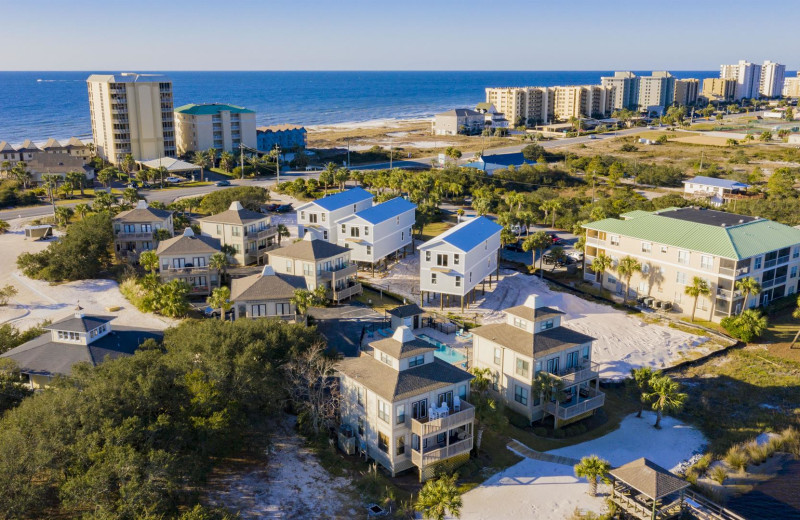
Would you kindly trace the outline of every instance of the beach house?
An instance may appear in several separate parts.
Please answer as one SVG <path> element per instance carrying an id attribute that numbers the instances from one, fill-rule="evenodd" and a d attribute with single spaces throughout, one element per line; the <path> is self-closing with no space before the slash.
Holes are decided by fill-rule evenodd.
<path id="1" fill-rule="evenodd" d="M 298 207 L 296 211 L 298 224 L 301 237 L 305 233 L 312 233 L 316 238 L 336 244 L 338 240 L 337 225 L 338 221 L 348 216 L 371 207 L 373 203 L 373 195 L 360 187 L 355 187 L 313 201 Z"/>
<path id="2" fill-rule="evenodd" d="M 498 268 L 498 255 L 502 227 L 484 216 L 466 220 L 419 246 L 420 258 L 420 302 L 422 306 L 438 295 L 440 308 L 451 303 L 450 296 L 454 297 L 454 305 L 459 301 L 462 311 L 465 303 L 473 302 L 475 298 L 475 288 L 488 277 L 491 284 L 491 276 Z"/>
<path id="3" fill-rule="evenodd" d="M 242 278 L 234 278 L 231 283 L 231 300 L 236 319 L 243 318 L 277 318 L 293 322 L 298 320 L 296 307 L 291 301 L 296 289 L 306 289 L 305 279 L 301 276 L 282 274 L 277 274 L 271 265 L 265 265 L 260 273 Z"/>
<path id="4" fill-rule="evenodd" d="M 338 227 L 337 244 L 351 249 L 351 259 L 355 262 L 368 265 L 374 270 L 376 264 L 385 263 L 390 254 L 397 256 L 413 249 L 413 233 L 412 228 L 415 222 L 416 205 L 400 197 L 389 200 L 340 219 L 335 223 Z"/>
<path id="5" fill-rule="evenodd" d="M 302 126 L 287 124 L 279 124 L 281 125 L 264 126 L 256 128 L 257 136 L 257 147 L 259 151 L 265 152 L 269 152 L 277 146 L 281 147 L 282 152 L 293 150 L 301 150 L 306 147 L 307 139 L 307 130 Z"/>
<path id="6" fill-rule="evenodd" d="M 351 262 L 351 250 L 345 247 L 316 238 L 308 233 L 305 238 L 270 252 L 269 257 L 269 263 L 276 273 L 303 277 L 309 291 L 321 286 L 326 288 L 328 299 L 337 302 L 361 294 L 362 290 L 361 284 L 357 282 L 357 266 Z"/>
<path id="7" fill-rule="evenodd" d="M 484 325 L 470 330 L 473 338 L 472 367 L 487 370 L 491 373 L 491 391 L 503 400 L 506 405 L 532 422 L 553 415 L 555 427 L 587 417 L 605 404 L 605 394 L 599 390 L 599 374 L 597 364 L 592 361 L 592 337 L 563 326 L 562 321 L 564 313 L 556 309 L 539 305 L 536 297 L 531 295 L 524 305 L 505 309 L 506 322 Z M 553 387 L 544 395 L 533 387 L 540 372 L 552 375 Z"/>
<path id="8" fill-rule="evenodd" d="M 245 209 L 239 201 L 234 201 L 226 211 L 200 219 L 200 226 L 202 235 L 218 239 L 222 245 L 229 245 L 235 250 L 235 254 L 231 256 L 233 262 L 239 265 L 260 264 L 265 263 L 265 254 L 276 247 L 277 226 L 271 225 L 271 216 Z"/>
<path id="9" fill-rule="evenodd" d="M 180 279 L 189 285 L 192 294 L 210 294 L 211 290 L 219 284 L 217 271 L 209 269 L 211 255 L 220 251 L 220 240 L 211 237 L 195 235 L 191 228 L 186 228 L 182 235 L 159 242 L 156 252 L 159 260 L 159 274 L 162 281 L 166 283 L 174 279 Z"/>
<path id="10" fill-rule="evenodd" d="M 381 464 L 394 476 L 401 471 L 417 468 L 421 481 L 433 477 L 437 470 L 450 471 L 468 460 L 473 441 L 474 407 L 467 402 L 471 374 L 434 356 L 435 346 L 416 338 L 408 327 L 400 326 L 391 337 L 370 342 L 360 357 L 347 358 L 337 363 L 336 368 L 340 383 L 340 414 L 342 423 L 352 430 L 357 440 L 359 452 Z"/>
<path id="11" fill-rule="evenodd" d="M 745 194 L 750 185 L 732 180 L 702 176 L 696 176 L 688 180 L 683 181 L 684 185 L 684 193 L 689 198 L 700 198 L 706 200 L 711 204 L 715 206 L 720 206 L 725 202 L 725 198 L 734 195 Z"/>
<path id="12" fill-rule="evenodd" d="M 118 213 L 112 220 L 115 251 L 118 257 L 135 260 L 141 252 L 154 249 L 154 240 L 153 235 L 156 230 L 163 229 L 169 233 L 170 237 L 174 237 L 172 211 L 153 208 L 149 207 L 146 201 L 140 200 L 135 208 Z"/>

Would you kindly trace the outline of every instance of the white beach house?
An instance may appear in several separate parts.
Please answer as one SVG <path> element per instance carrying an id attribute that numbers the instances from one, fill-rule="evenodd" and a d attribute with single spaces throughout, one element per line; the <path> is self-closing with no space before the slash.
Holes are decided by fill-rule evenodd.
<path id="1" fill-rule="evenodd" d="M 355 187 L 305 204 L 297 208 L 297 220 L 298 226 L 313 234 L 316 238 L 337 244 L 337 224 L 338 220 L 373 206 L 373 195 L 360 187 Z M 300 235 L 304 235 L 301 230 Z"/>
<path id="2" fill-rule="evenodd" d="M 456 297 L 463 311 L 464 303 L 474 302 L 476 286 L 487 278 L 498 269 L 498 255 L 502 227 L 484 216 L 466 220 L 420 246 L 420 300 L 422 305 L 439 295 L 440 307 L 450 303 L 450 296 Z"/>
<path id="3" fill-rule="evenodd" d="M 408 247 L 413 250 L 412 233 L 412 228 L 415 222 L 415 215 L 416 205 L 400 197 L 393 199 L 360 211 L 337 221 L 338 233 L 337 243 L 352 250 L 351 259 L 356 262 L 370 264 L 374 270 L 375 264 L 385 261 L 388 256 L 395 254 L 399 256 L 402 251 L 404 256 Z"/>

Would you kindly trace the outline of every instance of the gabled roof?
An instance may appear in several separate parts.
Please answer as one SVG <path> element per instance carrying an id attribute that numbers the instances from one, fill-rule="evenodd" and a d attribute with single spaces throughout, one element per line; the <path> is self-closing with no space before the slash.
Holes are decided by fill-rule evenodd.
<path id="1" fill-rule="evenodd" d="M 492 323 L 469 330 L 475 335 L 532 358 L 554 352 L 563 350 L 590 342 L 596 339 L 563 326 L 553 328 L 533 334 L 518 327 L 505 323 Z"/>
<path id="2" fill-rule="evenodd" d="M 237 301 L 241 300 L 248 301 L 290 299 L 294 294 L 295 290 L 307 288 L 304 277 L 282 274 L 276 274 L 270 266 L 265 266 L 261 273 L 242 278 L 236 278 L 232 280 L 231 289 L 231 301 Z"/>
<path id="3" fill-rule="evenodd" d="M 71 137 L 67 143 L 66 147 L 86 147 L 87 145 L 81 141 L 81 140 L 76 137 Z"/>
<path id="4" fill-rule="evenodd" d="M 159 242 L 156 252 L 159 255 L 201 254 L 212 254 L 221 250 L 220 240 L 212 237 L 194 235 L 190 228 L 186 228 L 184 234 Z"/>
<path id="5" fill-rule="evenodd" d="M 559 315 L 564 315 L 565 313 L 550 307 L 543 307 L 533 308 L 526 305 L 521 305 L 509 308 L 504 310 L 505 313 L 514 315 L 529 321 L 535 321 Z"/>
<path id="6" fill-rule="evenodd" d="M 114 316 L 91 315 L 75 314 L 62 319 L 42 328 L 49 330 L 56 330 L 76 332 L 87 332 L 113 320 Z"/>
<path id="7" fill-rule="evenodd" d="M 45 144 L 42 148 L 43 150 L 64 148 L 57 140 L 53 138 L 49 138 Z"/>
<path id="8" fill-rule="evenodd" d="M 268 218 L 267 215 L 244 208 L 239 201 L 234 201 L 226 211 L 200 219 L 201 222 L 205 222 L 229 224 L 243 224 Z"/>
<path id="9" fill-rule="evenodd" d="M 345 207 L 368 199 L 372 200 L 373 195 L 367 191 L 359 187 L 354 187 L 338 193 L 321 198 L 311 202 L 303 207 L 311 204 L 316 205 L 325 210 L 330 211 L 334 211 Z"/>
<path id="10" fill-rule="evenodd" d="M 420 250 L 440 242 L 444 242 L 453 246 L 462 251 L 467 252 L 473 249 L 492 236 L 501 232 L 503 227 L 483 216 L 466 220 L 421 245 Z"/>
<path id="11" fill-rule="evenodd" d="M 711 210 L 693 210 L 689 207 L 669 211 L 665 210 L 624 220 L 610 218 L 582 225 L 587 229 L 591 229 L 698 252 L 730 259 L 739 260 L 800 244 L 800 230 L 773 221 Z"/>
<path id="12" fill-rule="evenodd" d="M 17 151 L 41 151 L 30 139 L 26 139 L 22 144 L 20 148 L 17 149 Z"/>
<path id="13" fill-rule="evenodd" d="M 128 222 L 160 222 L 171 216 L 173 212 L 169 210 L 163 210 L 149 207 L 145 201 L 140 201 L 137 205 L 137 207 L 120 213 L 113 217 L 113 221 Z"/>
<path id="14" fill-rule="evenodd" d="M 436 350 L 435 346 L 416 337 L 408 326 L 400 326 L 395 331 L 391 337 L 377 340 L 369 343 L 370 346 L 377 350 L 384 352 L 397 359 L 402 359 L 422 354 Z"/>
<path id="15" fill-rule="evenodd" d="M 8 142 L 4 141 L 0 141 L 0 152 L 16 152 L 15 148 L 11 146 Z"/>
<path id="16" fill-rule="evenodd" d="M 415 210 L 417 206 L 401 197 L 397 197 L 363 210 L 356 213 L 349 218 L 355 217 L 360 218 L 373 225 L 389 220 L 409 211 Z"/>
<path id="17" fill-rule="evenodd" d="M 174 113 L 180 113 L 192 115 L 211 115 L 216 114 L 222 111 L 227 111 L 231 113 L 255 113 L 254 111 L 246 108 L 234 105 L 217 103 L 211 103 L 209 104 L 189 104 L 178 107 L 174 109 Z"/>
<path id="18" fill-rule="evenodd" d="M 349 251 L 348 248 L 322 240 L 314 238 L 309 234 L 307 237 L 284 247 L 271 251 L 269 256 L 283 257 L 301 260 L 312 261 L 334 257 Z"/>
<path id="19" fill-rule="evenodd" d="M 153 169 L 164 168 L 169 172 L 177 172 L 196 171 L 201 169 L 201 167 L 192 163 L 171 157 L 164 157 L 145 161 L 137 161 L 140 165 Z"/>
<path id="20" fill-rule="evenodd" d="M 411 316 L 424 314 L 422 313 L 426 312 L 414 303 L 405 305 L 399 306 L 387 311 L 390 315 L 401 318 L 411 317 Z"/>
<path id="21" fill-rule="evenodd" d="M 425 363 L 416 367 L 398 371 L 366 354 L 359 357 L 347 358 L 337 363 L 336 368 L 339 372 L 371 390 L 389 402 L 397 401 L 455 384 L 471 380 L 473 376 L 467 372 L 451 364 L 434 357 L 434 361 L 430 363 Z"/>
<path id="22" fill-rule="evenodd" d="M 696 176 L 688 180 L 683 181 L 684 184 L 698 184 L 708 186 L 719 187 L 727 189 L 747 189 L 750 185 L 731 180 L 704 176 Z"/>
<path id="23" fill-rule="evenodd" d="M 617 480 L 621 481 L 652 499 L 656 500 L 686 488 L 690 485 L 687 481 L 679 478 L 664 468 L 645 458 L 640 458 L 617 468 L 610 470 L 609 474 Z"/>

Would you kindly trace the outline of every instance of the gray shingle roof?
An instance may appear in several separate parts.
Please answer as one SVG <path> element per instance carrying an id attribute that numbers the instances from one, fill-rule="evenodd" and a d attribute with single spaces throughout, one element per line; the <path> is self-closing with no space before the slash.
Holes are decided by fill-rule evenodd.
<path id="1" fill-rule="evenodd" d="M 76 315 L 72 315 L 44 327 L 43 328 L 47 330 L 56 330 L 76 332 L 87 332 L 113 320 L 114 316 L 90 315 L 84 315 L 80 317 Z"/>
<path id="2" fill-rule="evenodd" d="M 471 380 L 473 376 L 467 372 L 435 357 L 433 363 L 428 363 L 402 371 L 397 371 L 364 353 L 361 357 L 347 358 L 337 363 L 336 369 L 341 373 L 363 385 L 388 401 L 393 402 L 455 384 Z"/>
<path id="3" fill-rule="evenodd" d="M 487 324 L 469 331 L 475 335 L 494 342 L 521 354 L 532 357 L 562 350 L 589 342 L 596 339 L 562 326 L 533 334 L 507 323 Z"/>
<path id="4" fill-rule="evenodd" d="M 411 316 L 423 314 L 425 311 L 416 304 L 412 303 L 410 304 L 404 305 L 396 307 L 388 311 L 390 315 L 401 318 L 411 317 Z"/>
<path id="5" fill-rule="evenodd" d="M 384 352 L 397 359 L 401 359 L 422 354 L 436 349 L 433 345 L 424 341 L 417 339 L 403 343 L 393 338 L 386 338 L 369 343 L 374 348 Z"/>
<path id="6" fill-rule="evenodd" d="M 53 342 L 50 331 L 5 353 L 0 356 L 15 360 L 23 373 L 35 375 L 53 376 L 58 375 L 69 375 L 74 365 L 83 362 L 87 362 L 96 365 L 106 360 L 132 355 L 141 343 L 148 339 L 160 339 L 164 336 L 161 331 L 136 329 L 119 326 L 106 335 L 97 339 L 88 345 Z"/>
<path id="7" fill-rule="evenodd" d="M 159 255 L 202 254 L 212 254 L 220 251 L 220 240 L 215 238 L 203 236 L 191 236 L 182 235 L 159 242 L 156 252 Z"/>
<path id="8" fill-rule="evenodd" d="M 282 274 L 276 274 L 264 275 L 260 273 L 255 275 L 242 278 L 237 278 L 232 280 L 231 297 L 231 301 L 246 301 L 269 300 L 288 299 L 292 297 L 296 289 L 306 289 L 306 283 L 304 277 Z"/>
<path id="9" fill-rule="evenodd" d="M 304 239 L 270 252 L 270 257 L 275 256 L 311 261 L 334 257 L 349 251 L 349 249 L 323 240 L 316 239 L 310 240 Z"/>
<path id="10" fill-rule="evenodd" d="M 550 307 L 539 307 L 535 309 L 525 305 L 521 305 L 505 309 L 506 313 L 511 314 L 530 321 L 536 321 L 559 315 L 564 315 L 565 313 Z"/>
<path id="11" fill-rule="evenodd" d="M 133 209 L 119 213 L 113 219 L 114 221 L 125 222 L 162 222 L 174 213 L 169 210 L 164 210 L 147 207 L 138 207 Z"/>
<path id="12" fill-rule="evenodd" d="M 651 498 L 656 500 L 689 487 L 689 483 L 679 478 L 664 468 L 645 458 L 640 458 L 610 471 L 609 474 L 616 479 L 621 481 Z"/>
<path id="13" fill-rule="evenodd" d="M 267 218 L 267 215 L 244 208 L 237 200 L 231 204 L 229 209 L 220 213 L 199 219 L 204 222 L 230 224 L 244 224 L 249 222 L 261 220 Z"/>

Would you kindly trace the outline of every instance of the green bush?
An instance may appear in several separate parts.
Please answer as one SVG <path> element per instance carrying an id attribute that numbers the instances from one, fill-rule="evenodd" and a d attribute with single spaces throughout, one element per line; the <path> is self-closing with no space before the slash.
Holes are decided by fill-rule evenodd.
<path id="1" fill-rule="evenodd" d="M 732 336 L 748 343 L 759 337 L 766 331 L 768 323 L 767 318 L 762 315 L 760 311 L 752 309 L 748 309 L 736 316 L 729 316 L 722 319 L 720 325 Z"/>
<path id="2" fill-rule="evenodd" d="M 741 472 L 746 471 L 749 460 L 745 449 L 740 445 L 735 445 L 729 449 L 724 458 L 725 462 L 733 469 Z"/>
<path id="3" fill-rule="evenodd" d="M 258 211 L 263 203 L 269 199 L 269 195 L 266 189 L 254 186 L 240 186 L 212 192 L 205 196 L 201 202 L 200 207 L 203 212 L 211 214 L 217 214 L 229 209 L 232 202 L 239 201 L 244 207 L 253 211 Z"/>
<path id="4" fill-rule="evenodd" d="M 727 478 L 728 478 L 728 474 L 722 465 L 717 465 L 711 470 L 710 475 L 711 479 L 715 481 L 719 484 L 722 485 Z"/>
<path id="5" fill-rule="evenodd" d="M 700 458 L 693 466 L 693 469 L 697 471 L 700 476 L 704 475 L 710 466 L 711 463 L 714 459 L 712 454 L 708 453 Z"/>

